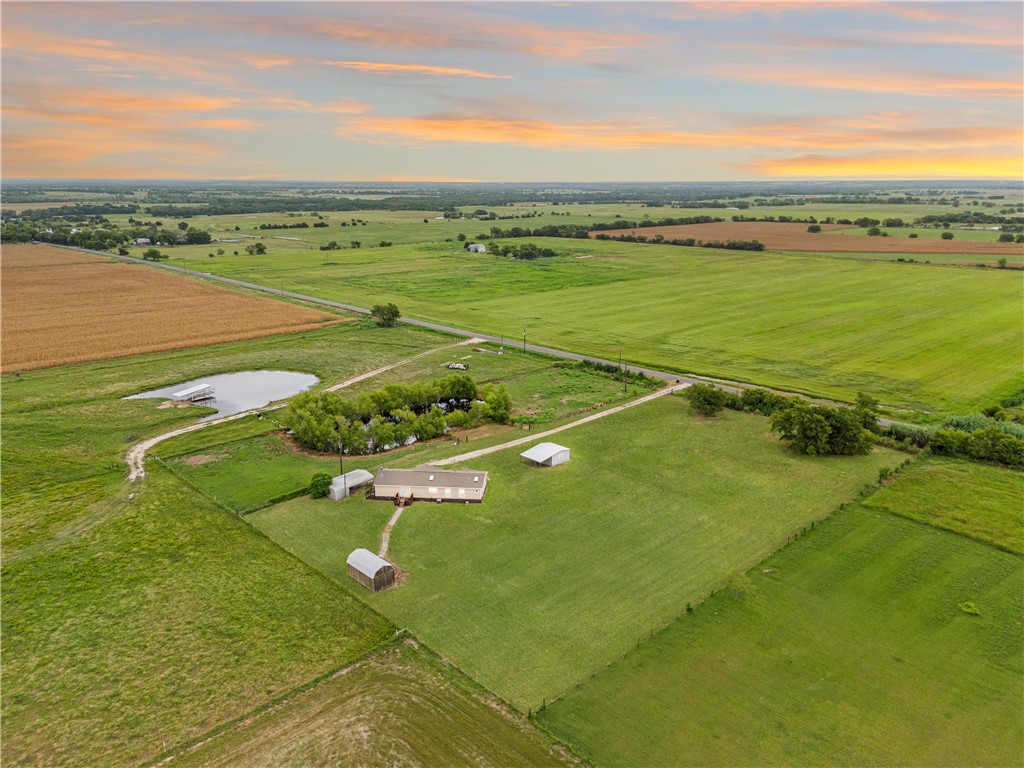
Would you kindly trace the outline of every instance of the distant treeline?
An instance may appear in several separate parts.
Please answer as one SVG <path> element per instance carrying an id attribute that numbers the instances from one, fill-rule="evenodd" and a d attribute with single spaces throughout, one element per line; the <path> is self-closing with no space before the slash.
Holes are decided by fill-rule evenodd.
<path id="1" fill-rule="evenodd" d="M 17 213 L 12 210 L 2 210 L 2 217 L 5 221 L 11 218 L 16 218 L 36 221 L 57 219 L 80 220 L 90 216 L 113 214 L 133 214 L 139 211 L 139 206 L 135 205 L 105 204 L 76 204 L 56 207 L 27 210 Z"/>

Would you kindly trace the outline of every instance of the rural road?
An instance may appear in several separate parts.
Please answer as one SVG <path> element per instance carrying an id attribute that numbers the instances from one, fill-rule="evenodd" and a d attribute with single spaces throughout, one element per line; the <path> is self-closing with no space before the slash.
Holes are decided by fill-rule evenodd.
<path id="1" fill-rule="evenodd" d="M 287 402 L 250 410 L 176 429 L 140 442 L 131 448 L 126 457 L 129 468 L 128 481 L 134 481 L 145 476 L 145 469 L 144 465 L 146 452 L 154 446 L 170 438 L 192 432 L 207 427 L 228 422 L 261 412 L 267 412 L 285 407 Z M 358 375 L 327 388 L 326 391 L 336 391 L 400 366 L 427 355 L 444 349 L 478 343 L 481 339 L 471 338 L 452 345 L 438 347 L 372 371 Z"/>

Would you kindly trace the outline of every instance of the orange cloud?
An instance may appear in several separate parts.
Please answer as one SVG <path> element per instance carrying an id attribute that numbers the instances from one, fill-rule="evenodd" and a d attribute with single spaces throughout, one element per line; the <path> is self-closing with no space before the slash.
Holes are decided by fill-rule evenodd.
<path id="1" fill-rule="evenodd" d="M 203 81 L 230 82 L 230 79 L 209 66 L 209 60 L 185 56 L 177 51 L 156 51 L 144 49 L 121 40 L 87 39 L 64 36 L 6 24 L 3 33 L 3 45 L 6 55 L 25 59 L 62 58 L 95 63 L 89 68 L 96 73 L 130 78 L 135 72 L 143 71 L 163 79 L 181 77 Z"/>
<path id="2" fill-rule="evenodd" d="M 934 126 L 926 116 L 881 114 L 840 119 L 806 118 L 798 121 L 757 124 L 742 129 L 695 131 L 656 127 L 639 127 L 634 123 L 559 123 L 541 120 L 463 115 L 433 115 L 417 117 L 364 115 L 349 120 L 336 131 L 341 138 L 383 143 L 389 140 L 412 144 L 451 142 L 491 144 L 515 144 L 547 149 L 591 149 L 622 150 L 683 147 L 726 148 L 775 148 L 844 150 L 864 147 L 909 150 L 1004 146 L 1020 147 L 1021 137 L 1017 127 L 995 128 Z"/>
<path id="3" fill-rule="evenodd" d="M 489 79 L 514 79 L 510 76 L 493 74 L 470 69 L 426 65 L 406 64 L 360 61 L 322 61 L 321 64 L 376 74 L 420 74 L 438 76 L 460 76 Z"/>
<path id="4" fill-rule="evenodd" d="M 985 78 L 957 75 L 893 72 L 883 74 L 838 72 L 829 72 L 818 66 L 794 67 L 772 67 L 762 64 L 754 65 L 729 63 L 703 67 L 705 73 L 747 83 L 765 83 L 800 88 L 812 87 L 828 89 L 861 91 L 871 93 L 892 93 L 933 97 L 990 98 L 1020 98 L 1022 94 L 1022 81 L 1020 76 L 1009 78 L 990 77 Z"/>
<path id="5" fill-rule="evenodd" d="M 1024 173 L 1024 165 L 1021 155 L 993 155 L 952 153 L 911 156 L 878 153 L 874 154 L 831 156 L 808 154 L 787 158 L 764 158 L 739 166 L 741 170 L 765 176 L 782 177 L 862 178 L 878 179 L 883 178 L 982 178 L 1019 179 Z"/>
<path id="6" fill-rule="evenodd" d="M 195 120 L 184 123 L 185 127 L 201 129 L 233 131 L 249 131 L 256 130 L 262 127 L 262 124 L 248 119 L 240 118 L 228 118 L 215 118 L 200 120 Z"/>

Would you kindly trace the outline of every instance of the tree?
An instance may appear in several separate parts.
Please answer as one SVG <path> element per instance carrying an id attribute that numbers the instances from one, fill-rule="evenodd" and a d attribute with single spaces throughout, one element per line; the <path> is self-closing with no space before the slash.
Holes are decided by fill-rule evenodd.
<path id="1" fill-rule="evenodd" d="M 1001 233 L 998 239 L 998 242 L 1012 243 L 1014 239 L 1014 235 L 1010 233 Z"/>
<path id="2" fill-rule="evenodd" d="M 393 327 L 397 325 L 400 314 L 399 308 L 394 303 L 389 303 L 383 305 L 379 304 L 372 307 L 371 314 L 376 320 L 378 325 L 382 327 Z"/>
<path id="3" fill-rule="evenodd" d="M 771 416 L 771 430 L 779 433 L 782 440 L 788 442 L 796 452 L 803 454 L 818 455 L 826 453 L 828 448 L 828 440 L 830 429 L 828 423 L 824 417 L 802 401 L 798 401 L 788 408 L 777 412 Z"/>
<path id="4" fill-rule="evenodd" d="M 862 392 L 857 392 L 855 411 L 864 429 L 873 430 L 877 425 L 879 401 L 866 393 Z"/>
<path id="5" fill-rule="evenodd" d="M 257 242 L 245 247 L 246 254 L 247 252 L 250 255 L 262 255 L 266 253 L 266 246 L 261 242 Z"/>
<path id="6" fill-rule="evenodd" d="M 941 239 L 946 240 L 950 240 L 954 239 L 954 236 L 952 232 L 946 231 L 941 234 Z"/>
<path id="7" fill-rule="evenodd" d="M 187 222 L 183 221 L 178 223 L 178 229 L 182 231 L 186 231 L 189 229 L 189 225 Z"/>
<path id="8" fill-rule="evenodd" d="M 462 242 L 466 240 L 466 235 L 463 233 L 459 233 L 457 236 L 457 241 Z"/>
<path id="9" fill-rule="evenodd" d="M 313 498 L 321 498 L 327 496 L 332 483 L 332 476 L 328 473 L 323 471 L 314 473 L 308 486 L 310 493 Z"/>
<path id="10" fill-rule="evenodd" d="M 154 248 L 151 248 L 146 250 L 143 254 L 142 259 L 147 260 L 158 261 L 163 259 L 167 259 L 169 257 L 167 255 L 163 254 L 158 250 Z"/>
<path id="11" fill-rule="evenodd" d="M 1007 258 L 1003 257 L 997 260 L 998 267 L 1001 269 L 1005 269 L 1007 265 Z"/>
<path id="12" fill-rule="evenodd" d="M 351 243 L 350 244 L 353 249 L 357 249 L 361 247 L 361 241 L 353 240 L 349 242 Z"/>
<path id="13" fill-rule="evenodd" d="M 877 227 L 872 227 L 868 229 L 866 234 L 869 236 L 877 236 L 881 235 L 881 230 Z"/>
<path id="14" fill-rule="evenodd" d="M 820 233 L 822 230 L 820 225 L 816 224 L 813 224 L 807 227 L 807 232 L 812 233 Z"/>
<path id="15" fill-rule="evenodd" d="M 120 256 L 125 256 L 129 255 L 129 251 L 127 247 L 122 246 L 118 248 L 118 252 Z"/>
<path id="16" fill-rule="evenodd" d="M 695 384 L 686 389 L 685 395 L 693 409 L 705 416 L 715 416 L 724 409 L 726 401 L 726 392 L 708 384 Z"/>

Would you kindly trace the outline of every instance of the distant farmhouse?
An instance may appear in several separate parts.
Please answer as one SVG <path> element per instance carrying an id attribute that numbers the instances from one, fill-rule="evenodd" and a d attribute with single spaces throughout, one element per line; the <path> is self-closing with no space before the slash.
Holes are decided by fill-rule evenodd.
<path id="1" fill-rule="evenodd" d="M 548 442 L 543 442 L 519 454 L 530 463 L 540 466 L 555 466 L 566 463 L 570 460 L 570 449 L 564 446 Z"/>
<path id="2" fill-rule="evenodd" d="M 395 582 L 395 571 L 394 566 L 378 556 L 363 548 L 358 548 L 347 557 L 348 575 L 373 592 L 378 592 L 393 586 Z"/>
<path id="3" fill-rule="evenodd" d="M 328 494 L 330 499 L 339 500 L 348 496 L 356 489 L 373 481 L 374 475 L 369 471 L 362 469 L 356 469 L 342 475 L 336 476 L 333 479 Z"/>
<path id="4" fill-rule="evenodd" d="M 486 247 L 482 244 L 476 243 L 472 243 L 467 246 L 467 250 L 471 252 L 482 253 L 486 253 Z"/>
<path id="5" fill-rule="evenodd" d="M 488 483 L 488 473 L 474 470 L 444 470 L 429 465 L 425 465 L 414 469 L 396 469 L 380 468 L 375 478 L 373 498 L 380 499 L 424 500 L 458 502 L 478 502 L 482 501 Z"/>
<path id="6" fill-rule="evenodd" d="M 144 238 L 140 237 L 135 239 L 135 246 L 144 246 L 151 245 L 151 240 L 148 238 Z"/>

